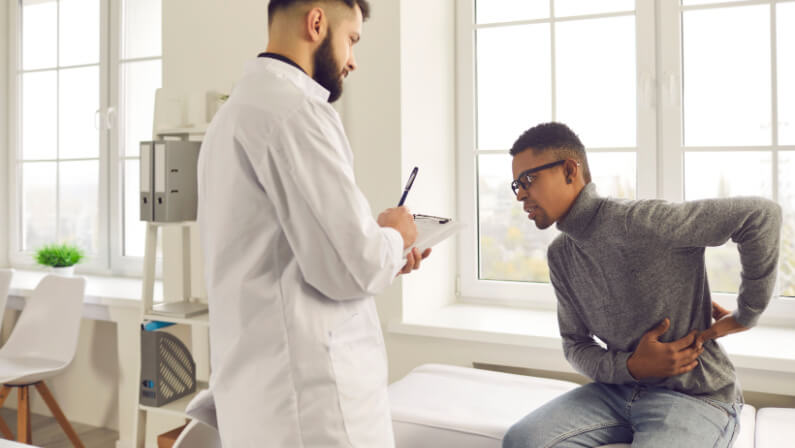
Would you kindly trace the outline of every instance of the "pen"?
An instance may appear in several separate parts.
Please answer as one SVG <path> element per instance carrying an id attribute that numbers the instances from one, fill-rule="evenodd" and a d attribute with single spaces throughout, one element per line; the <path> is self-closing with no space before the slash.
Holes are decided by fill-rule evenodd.
<path id="1" fill-rule="evenodd" d="M 411 172 L 403 193 L 398 204 L 398 207 L 403 206 L 407 196 L 412 186 L 418 172 L 418 167 L 415 166 Z"/>

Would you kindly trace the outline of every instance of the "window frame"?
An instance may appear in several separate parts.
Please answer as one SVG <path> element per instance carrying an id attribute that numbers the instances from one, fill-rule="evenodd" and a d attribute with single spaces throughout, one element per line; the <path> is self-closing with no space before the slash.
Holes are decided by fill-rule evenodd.
<path id="1" fill-rule="evenodd" d="M 778 144 L 777 37 L 776 20 L 776 5 L 783 3 L 793 3 L 793 0 L 745 0 L 737 2 L 718 2 L 712 4 L 685 6 L 678 2 L 658 2 L 658 20 L 661 29 L 660 34 L 674 35 L 676 39 L 659 39 L 661 81 L 658 85 L 660 97 L 660 140 L 659 145 L 661 177 L 660 198 L 671 201 L 683 201 L 685 196 L 684 161 L 686 152 L 768 151 L 772 153 L 771 173 L 773 189 L 771 199 L 778 201 L 778 152 L 783 149 L 795 150 L 795 146 L 782 146 Z M 705 147 L 686 147 L 684 143 L 683 115 L 682 60 L 682 11 L 744 7 L 753 5 L 770 5 L 771 21 L 770 31 L 771 35 L 771 126 L 772 138 L 770 146 Z M 776 288 L 767 309 L 760 319 L 761 323 L 777 326 L 795 327 L 795 299 L 779 296 Z M 737 294 L 712 292 L 713 300 L 730 310 L 736 308 Z"/>
<path id="2" fill-rule="evenodd" d="M 111 199 L 111 221 L 112 229 L 110 241 L 111 251 L 111 264 L 114 274 L 139 277 L 143 275 L 144 256 L 130 256 L 124 254 L 125 246 L 125 185 L 126 174 L 125 164 L 126 160 L 139 160 L 139 157 L 129 157 L 121 146 L 122 135 L 124 123 L 124 101 L 121 80 L 121 68 L 125 63 L 157 60 L 161 60 L 161 82 L 162 80 L 162 40 L 160 56 L 137 58 L 122 58 L 123 17 L 123 2 L 133 0 L 112 0 L 111 8 L 110 25 L 119 32 L 110 35 L 111 43 L 109 55 L 110 63 L 110 86 L 116 100 L 116 122 L 111 132 L 109 164 L 112 182 L 110 183 Z M 162 274 L 162 256 L 157 255 L 156 260 L 156 277 L 160 278 Z"/>
<path id="3" fill-rule="evenodd" d="M 477 156 L 484 154 L 507 154 L 507 150 L 478 150 L 476 146 L 477 113 L 476 106 L 476 30 L 481 28 L 539 22 L 539 20 L 514 21 L 499 25 L 479 25 L 475 23 L 475 0 L 466 0 L 458 3 L 456 12 L 457 62 L 457 115 L 456 119 L 458 140 L 458 207 L 460 216 L 472 216 L 474 221 L 467 229 L 463 230 L 458 242 L 459 257 L 458 300 L 465 303 L 492 304 L 543 309 L 554 309 L 556 302 L 553 288 L 547 283 L 528 283 L 479 279 L 478 198 L 477 174 Z M 655 198 L 657 186 L 656 154 L 657 124 L 655 105 L 654 77 L 656 63 L 654 41 L 654 6 L 651 2 L 637 1 L 634 14 L 626 13 L 593 14 L 561 18 L 551 18 L 552 98 L 552 120 L 556 119 L 554 23 L 586 19 L 634 15 L 636 35 L 637 133 L 636 147 L 589 149 L 589 152 L 631 152 L 636 154 L 637 165 L 636 190 L 638 198 Z M 550 0 L 550 10 L 554 17 L 554 0 Z M 647 175 L 640 177 L 641 167 L 645 168 Z"/>
<path id="4" fill-rule="evenodd" d="M 637 199 L 657 198 L 680 202 L 684 197 L 684 154 L 694 148 L 685 148 L 682 139 L 682 113 L 681 60 L 682 54 L 681 11 L 685 10 L 765 4 L 771 5 L 771 55 L 774 139 L 772 147 L 756 148 L 774 153 L 773 171 L 774 201 L 777 197 L 778 166 L 776 157 L 778 145 L 777 119 L 775 6 L 795 0 L 746 0 L 741 2 L 712 5 L 683 6 L 678 2 L 651 2 L 635 0 L 636 32 L 637 130 L 637 179 Z M 457 100 L 458 207 L 460 216 L 473 217 L 469 228 L 463 230 L 458 241 L 459 259 L 457 287 L 458 302 L 553 310 L 557 306 L 554 291 L 549 283 L 529 283 L 479 279 L 479 227 L 477 155 L 491 153 L 507 153 L 507 151 L 478 151 L 476 144 L 477 121 L 476 96 L 476 49 L 475 32 L 479 27 L 475 22 L 475 0 L 457 2 L 456 18 Z M 769 325 L 795 326 L 795 300 L 774 296 L 762 320 Z M 736 294 L 712 293 L 713 300 L 732 310 L 736 307 Z M 552 22 L 615 16 L 615 14 L 594 14 L 562 19 L 552 18 Z M 553 26 L 552 54 L 553 62 L 552 120 L 555 119 L 555 92 L 554 67 L 555 47 Z M 603 149 L 589 150 L 589 152 L 632 150 L 632 148 Z M 512 25 L 539 21 L 529 20 L 505 23 Z M 554 0 L 550 0 L 551 14 L 554 18 Z M 743 147 L 720 150 L 741 150 L 749 148 Z M 717 148 L 698 148 L 695 150 L 713 150 Z M 663 39 L 663 35 L 677 38 Z"/>
<path id="5" fill-rule="evenodd" d="M 99 150 L 98 209 L 99 229 L 97 254 L 75 267 L 78 273 L 95 275 L 141 277 L 143 269 L 143 257 L 124 256 L 124 197 L 124 161 L 130 158 L 120 153 L 119 137 L 121 130 L 118 118 L 119 105 L 122 101 L 119 78 L 120 67 L 123 62 L 120 58 L 120 46 L 123 32 L 122 28 L 123 0 L 100 0 L 100 49 L 99 72 L 100 86 L 99 123 Z M 21 107 L 20 77 L 25 72 L 21 67 L 22 45 L 21 0 L 9 0 L 9 37 L 8 58 L 9 88 L 8 192 L 9 208 L 8 247 L 9 263 L 14 267 L 27 269 L 36 267 L 32 251 L 23 251 L 21 246 L 22 230 L 21 213 L 23 188 L 20 183 L 22 165 L 20 139 L 22 118 Z M 156 270 L 158 277 L 162 270 L 159 256 Z M 141 59 L 154 60 L 163 60 L 161 51 L 160 56 Z M 58 65 L 55 70 L 64 69 Z"/>

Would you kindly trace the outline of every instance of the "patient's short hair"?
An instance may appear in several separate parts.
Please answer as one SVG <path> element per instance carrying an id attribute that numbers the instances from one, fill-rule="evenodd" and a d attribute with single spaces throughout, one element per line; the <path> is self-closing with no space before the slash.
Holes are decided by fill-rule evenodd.
<path id="1" fill-rule="evenodd" d="M 516 141 L 510 151 L 510 155 L 514 156 L 526 150 L 531 150 L 536 154 L 547 152 L 554 152 L 559 159 L 571 158 L 580 162 L 583 169 L 583 175 L 586 183 L 591 183 L 591 175 L 584 146 L 577 135 L 567 125 L 556 122 L 550 122 L 537 125 L 524 132 Z"/>

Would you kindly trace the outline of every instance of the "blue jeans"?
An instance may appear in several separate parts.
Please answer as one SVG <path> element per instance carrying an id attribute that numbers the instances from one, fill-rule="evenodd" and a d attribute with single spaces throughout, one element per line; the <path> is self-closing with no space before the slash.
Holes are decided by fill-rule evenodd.
<path id="1" fill-rule="evenodd" d="M 631 443 L 633 447 L 677 447 L 696 448 L 731 447 L 739 431 L 739 418 L 742 405 L 738 403 L 733 405 L 705 398 L 698 398 L 667 389 L 641 385 L 616 385 L 591 383 L 560 396 L 534 411 L 512 426 L 503 438 L 502 448 L 559 448 L 578 447 L 591 448 L 612 443 Z"/>

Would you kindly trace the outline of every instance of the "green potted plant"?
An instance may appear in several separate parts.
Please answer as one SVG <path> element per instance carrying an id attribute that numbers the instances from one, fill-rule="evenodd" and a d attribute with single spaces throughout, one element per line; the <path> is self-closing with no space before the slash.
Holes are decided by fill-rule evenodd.
<path id="1" fill-rule="evenodd" d="M 76 246 L 64 243 L 65 244 L 54 244 L 46 245 L 38 250 L 35 255 L 35 259 L 38 264 L 49 267 L 52 272 L 61 275 L 73 275 L 74 271 L 74 265 L 78 263 L 84 258 L 84 254 L 82 250 Z"/>

